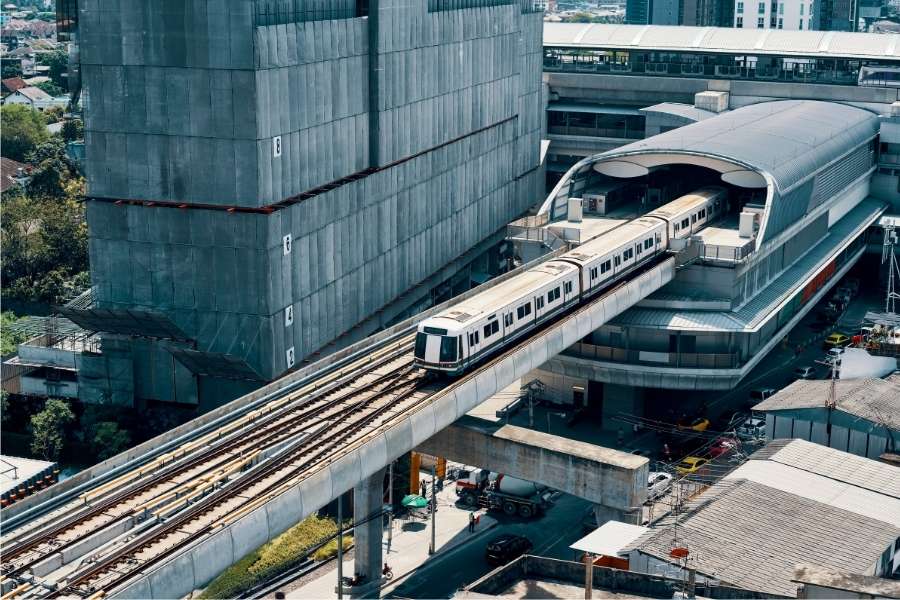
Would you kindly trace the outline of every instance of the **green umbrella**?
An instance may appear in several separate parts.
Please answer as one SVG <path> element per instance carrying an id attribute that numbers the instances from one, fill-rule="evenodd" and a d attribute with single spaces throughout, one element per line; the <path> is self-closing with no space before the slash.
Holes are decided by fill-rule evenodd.
<path id="1" fill-rule="evenodd" d="M 410 508 L 423 508 L 427 507 L 429 503 L 428 500 L 419 495 L 411 494 L 404 497 L 401 502 L 402 506 Z"/>

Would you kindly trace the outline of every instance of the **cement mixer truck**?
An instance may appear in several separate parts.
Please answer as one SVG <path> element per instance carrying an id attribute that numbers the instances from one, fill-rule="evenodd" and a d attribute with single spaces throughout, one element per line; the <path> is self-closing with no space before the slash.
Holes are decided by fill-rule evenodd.
<path id="1" fill-rule="evenodd" d="M 551 504 L 552 491 L 545 486 L 502 474 L 492 473 L 486 470 L 473 470 L 461 470 L 456 483 L 456 492 L 462 502 L 467 505 L 484 507 L 490 510 L 501 511 L 510 516 L 517 514 L 525 519 L 539 514 Z"/>

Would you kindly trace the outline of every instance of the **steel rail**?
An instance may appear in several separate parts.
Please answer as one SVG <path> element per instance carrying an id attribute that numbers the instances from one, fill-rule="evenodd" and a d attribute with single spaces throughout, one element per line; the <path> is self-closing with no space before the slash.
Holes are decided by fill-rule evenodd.
<path id="1" fill-rule="evenodd" d="M 337 389 L 323 390 L 307 400 L 301 407 L 286 405 L 285 412 L 267 415 L 266 421 L 256 423 L 260 430 L 247 437 L 248 431 L 237 431 L 221 445 L 207 446 L 200 454 L 180 463 L 174 464 L 133 488 L 125 489 L 83 512 L 55 524 L 49 531 L 42 530 L 32 537 L 28 537 L 10 548 L 4 548 L 1 561 L 4 566 L 4 577 L 15 577 L 50 555 L 65 549 L 96 533 L 97 529 L 56 546 L 46 553 L 33 560 L 10 569 L 11 561 L 40 545 L 59 536 L 68 530 L 104 513 L 153 488 L 159 486 L 215 457 L 221 457 L 225 461 L 229 460 L 226 453 L 239 451 L 243 452 L 242 446 L 267 447 L 295 434 L 292 430 L 306 423 L 324 410 L 334 407 L 352 397 L 367 391 L 398 375 L 395 371 L 380 376 L 361 387 L 351 387 L 351 381 L 336 389 L 347 388 L 334 398 L 327 398 Z M 366 374 L 402 356 L 409 349 L 403 348 L 380 359 L 361 375 Z M 198 473 L 197 478 L 220 467 L 219 462 Z M 118 518 L 112 518 L 109 522 L 101 524 L 101 528 L 115 522 Z M 300 414 L 291 416 L 289 412 L 298 410 Z M 318 406 L 324 400 L 324 405 Z"/>
<path id="2" fill-rule="evenodd" d="M 405 383 L 409 388 L 383 406 L 368 412 L 355 421 L 343 425 L 333 432 L 329 427 L 358 409 L 361 404 L 374 403 L 390 392 L 380 393 L 348 406 L 337 415 L 331 415 L 321 427 L 302 441 L 298 447 L 282 456 L 261 465 L 254 471 L 192 506 L 189 510 L 172 517 L 160 530 L 151 531 L 91 567 L 68 582 L 65 587 L 52 593 L 49 597 L 58 597 L 67 591 L 78 594 L 77 588 L 111 570 L 115 570 L 120 575 L 112 583 L 104 584 L 104 589 L 110 589 L 132 576 L 133 572 L 121 573 L 113 568 L 126 561 L 128 557 L 165 537 L 187 523 L 195 520 L 252 486 L 275 474 L 297 458 L 304 458 L 304 462 L 290 469 L 287 474 L 281 475 L 268 486 L 277 486 L 323 460 L 337 445 L 395 405 L 419 390 L 426 378 L 419 376 Z M 141 569 L 152 565 L 181 549 L 182 544 L 175 544 L 148 560 L 139 562 Z M 190 541 L 217 527 L 217 523 L 210 523 L 192 534 Z M 318 446 L 310 457 L 311 446 Z M 228 518 L 228 513 L 219 519 Z M 90 588 L 90 593 L 97 591 Z"/>
<path id="3" fill-rule="evenodd" d="M 367 360 L 374 352 L 385 348 L 409 335 L 415 325 L 393 334 L 373 345 L 360 348 L 322 369 L 311 373 L 278 389 L 272 391 L 236 410 L 222 415 L 199 427 L 161 444 L 155 448 L 83 483 L 57 496 L 48 499 L 14 516 L 3 519 L 3 532 L 12 531 L 70 502 L 80 495 L 133 470 L 137 467 L 148 464 L 168 452 L 234 421 L 255 410 L 328 376 L 339 374 L 350 365 Z"/>

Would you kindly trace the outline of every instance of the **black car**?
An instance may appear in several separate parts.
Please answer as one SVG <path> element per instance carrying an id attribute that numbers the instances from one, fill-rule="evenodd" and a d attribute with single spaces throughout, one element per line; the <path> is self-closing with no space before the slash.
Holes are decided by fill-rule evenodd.
<path id="1" fill-rule="evenodd" d="M 527 537 L 511 534 L 505 534 L 495 538 L 487 544 L 485 557 L 487 562 L 492 565 L 497 566 L 504 564 L 530 551 L 533 547 L 532 543 Z"/>

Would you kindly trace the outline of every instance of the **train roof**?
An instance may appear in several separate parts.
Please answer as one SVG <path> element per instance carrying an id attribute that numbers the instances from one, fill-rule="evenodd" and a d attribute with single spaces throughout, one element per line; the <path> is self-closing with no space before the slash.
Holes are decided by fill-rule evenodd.
<path id="1" fill-rule="evenodd" d="M 724 187 L 713 187 L 701 188 L 690 193 L 684 195 L 648 213 L 648 215 L 661 216 L 659 217 L 668 218 L 675 215 L 679 215 L 688 210 L 694 205 L 698 203 L 707 201 L 715 195 L 724 191 Z"/>
<path id="2" fill-rule="evenodd" d="M 529 295 L 533 290 L 556 280 L 561 276 L 578 269 L 574 265 L 556 260 L 550 260 L 498 284 L 456 304 L 426 320 L 433 323 L 437 321 L 445 328 L 455 327 L 475 320 L 486 314 L 490 314 L 518 299 Z"/>
<path id="3" fill-rule="evenodd" d="M 577 248 L 565 254 L 560 257 L 584 263 L 599 255 L 604 254 L 624 244 L 654 228 L 663 225 L 662 221 L 646 217 L 641 217 L 619 226 L 583 244 Z"/>

